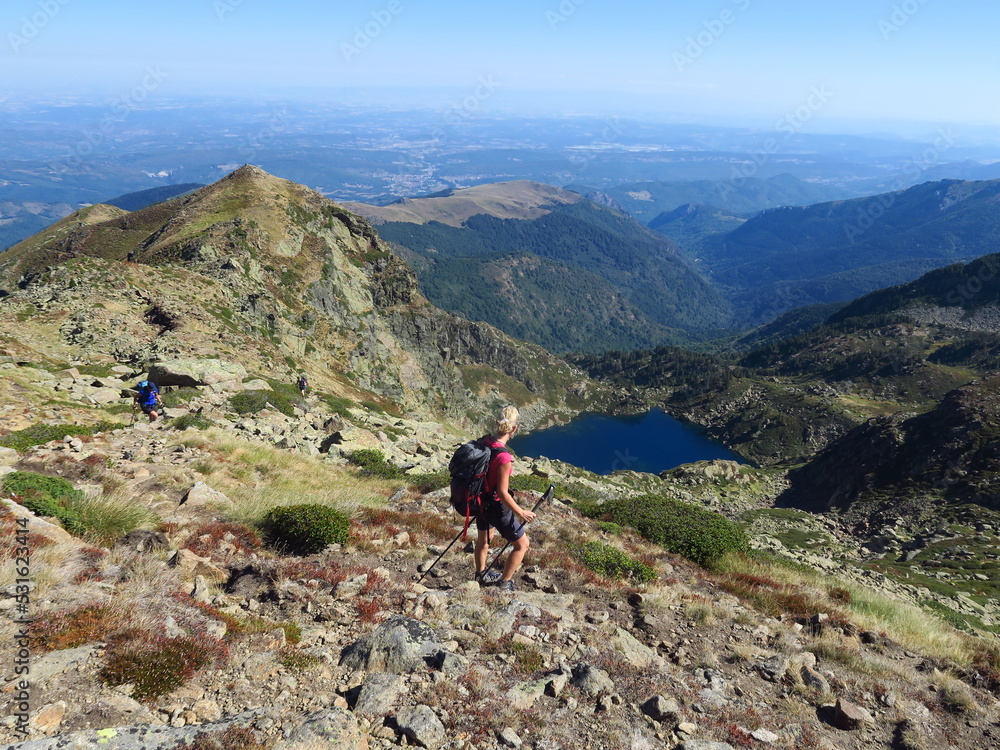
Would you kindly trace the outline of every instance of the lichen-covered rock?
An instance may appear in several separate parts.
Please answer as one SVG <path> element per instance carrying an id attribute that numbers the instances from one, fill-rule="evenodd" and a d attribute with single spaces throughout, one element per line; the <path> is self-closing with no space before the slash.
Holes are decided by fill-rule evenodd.
<path id="1" fill-rule="evenodd" d="M 396 700 L 406 689 L 404 680 L 400 675 L 381 673 L 375 673 L 367 676 L 360 688 L 354 708 L 356 714 L 366 716 L 378 716 L 390 713 L 395 706 Z"/>
<path id="2" fill-rule="evenodd" d="M 585 693 L 596 696 L 605 693 L 611 693 L 615 690 L 615 686 L 608 673 L 587 663 L 580 663 L 573 667 L 573 675 L 572 684 Z"/>
<path id="3" fill-rule="evenodd" d="M 417 706 L 400 710 L 395 717 L 396 722 L 399 732 L 415 743 L 430 750 L 438 750 L 444 742 L 446 735 L 446 731 L 443 725 L 431 708 L 425 705 L 417 705 Z"/>
<path id="4" fill-rule="evenodd" d="M 316 750 L 322 749 L 353 750 L 368 750 L 369 746 L 367 736 L 361 731 L 355 718 L 347 709 L 335 707 L 309 715 L 303 724 L 290 735 L 287 739 L 276 744 L 273 750 Z"/>
<path id="5" fill-rule="evenodd" d="M 401 615 L 394 615 L 376 628 L 372 633 L 345 647 L 341 654 L 340 664 L 354 670 L 378 671 L 396 674 L 407 674 L 432 665 L 437 654 L 444 650 L 440 634 L 421 622 Z"/>
<path id="6" fill-rule="evenodd" d="M 92 750 L 97 747 L 103 750 L 157 750 L 174 747 L 182 742 L 192 743 L 196 736 L 203 733 L 210 736 L 220 735 L 231 726 L 250 727 L 260 718 L 274 719 L 261 709 L 255 709 L 217 722 L 181 728 L 161 725 L 141 724 L 58 734 L 42 739 L 30 740 L 6 746 L 5 750 Z M 367 750 L 367 743 L 355 746 L 343 745 L 344 750 Z M 305 750 L 306 746 L 298 748 L 285 748 L 285 750 Z"/>

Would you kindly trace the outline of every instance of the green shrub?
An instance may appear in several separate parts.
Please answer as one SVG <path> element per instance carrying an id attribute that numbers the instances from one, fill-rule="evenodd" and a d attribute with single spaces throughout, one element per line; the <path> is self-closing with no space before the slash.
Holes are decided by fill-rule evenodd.
<path id="1" fill-rule="evenodd" d="M 388 463 L 382 451 L 375 449 L 359 449 L 344 455 L 349 462 L 361 468 L 363 475 L 376 477 L 384 479 L 400 479 L 405 476 L 403 471 L 394 465 Z"/>
<path id="2" fill-rule="evenodd" d="M 213 426 L 214 422 L 201 414 L 193 413 L 189 413 L 171 420 L 170 425 L 173 429 L 183 431 L 189 428 L 203 430 Z"/>
<path id="3" fill-rule="evenodd" d="M 0 436 L 0 446 L 14 449 L 21 453 L 25 453 L 34 447 L 55 440 L 60 440 L 67 436 L 81 436 L 118 429 L 127 426 L 122 423 L 103 421 L 88 426 L 74 425 L 54 425 L 38 424 L 24 429 Z"/>
<path id="4" fill-rule="evenodd" d="M 597 541 L 591 541 L 573 549 L 572 555 L 590 569 L 604 577 L 617 579 L 622 578 L 629 578 L 640 583 L 647 583 L 656 579 L 657 574 L 654 568 L 640 561 L 633 559 L 617 548 Z"/>
<path id="5" fill-rule="evenodd" d="M 298 395 L 298 391 L 290 392 L 295 387 L 278 384 L 275 390 L 250 390 L 235 394 L 229 398 L 229 404 L 236 413 L 242 415 L 258 413 L 269 405 L 286 416 L 294 416 L 293 406 L 304 407 Z"/>
<path id="6" fill-rule="evenodd" d="M 349 420 L 353 418 L 350 409 L 356 404 L 351 399 L 329 395 L 330 394 L 318 394 L 320 399 L 328 408 L 331 412 Z"/>
<path id="7" fill-rule="evenodd" d="M 611 522 L 599 522 L 597 525 L 600 530 L 613 535 L 620 535 L 624 528 L 619 524 Z"/>
<path id="8" fill-rule="evenodd" d="M 349 520 L 347 516 L 332 507 L 316 504 L 301 504 L 274 508 L 267 513 L 262 522 L 263 531 L 272 544 L 283 547 L 294 553 L 307 554 L 319 551 L 334 543 L 344 543 L 348 540 Z"/>
<path id="9" fill-rule="evenodd" d="M 39 516 L 55 517 L 69 533 L 78 534 L 83 531 L 83 525 L 77 512 L 72 507 L 72 503 L 83 501 L 83 495 L 64 479 L 28 472 L 13 472 L 0 479 L 0 486 L 5 494 L 15 494 L 23 506 Z"/>
<path id="10" fill-rule="evenodd" d="M 634 528 L 645 538 L 662 546 L 670 552 L 681 555 L 704 567 L 708 566 L 729 552 L 745 552 L 749 549 L 747 536 L 743 527 L 718 514 L 693 505 L 657 495 L 648 494 L 634 498 L 612 500 L 592 510 L 591 514 L 603 520 Z"/>
<path id="11" fill-rule="evenodd" d="M 185 405 L 193 399 L 200 398 L 201 392 L 198 388 L 190 386 L 186 386 L 168 390 L 164 390 L 161 394 L 161 399 L 165 407 L 170 408 L 178 408 Z"/>

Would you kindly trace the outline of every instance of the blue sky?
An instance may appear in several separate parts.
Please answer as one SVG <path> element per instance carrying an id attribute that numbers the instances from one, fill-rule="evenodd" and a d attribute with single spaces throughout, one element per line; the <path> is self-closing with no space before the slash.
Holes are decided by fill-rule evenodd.
<path id="1" fill-rule="evenodd" d="M 112 92 L 131 89 L 158 70 L 157 96 L 176 96 L 199 92 L 284 95 L 296 88 L 362 88 L 371 100 L 438 87 L 452 95 L 480 92 L 485 107 L 545 109 L 611 114 L 628 110 L 776 123 L 792 112 L 810 113 L 809 129 L 848 119 L 1000 124 L 996 79 L 1000 69 L 1000 47 L 994 40 L 1000 24 L 1000 4 L 983 0 L 844 0 L 806 3 L 801 0 L 717 0 L 711 2 L 574 0 L 421 0 L 378 0 L 371 2 L 240 0 L 5 0 L 0 11 L 0 69 L 10 90 L 56 91 L 91 86 Z"/>

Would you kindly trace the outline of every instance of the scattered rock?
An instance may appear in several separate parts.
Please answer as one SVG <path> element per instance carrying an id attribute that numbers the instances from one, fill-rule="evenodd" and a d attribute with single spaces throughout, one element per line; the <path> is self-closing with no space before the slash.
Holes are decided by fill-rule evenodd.
<path id="1" fill-rule="evenodd" d="M 782 680 L 787 672 L 790 664 L 790 659 L 786 656 L 780 655 L 776 655 L 767 659 L 758 665 L 762 678 L 771 682 L 778 682 Z"/>
<path id="2" fill-rule="evenodd" d="M 417 706 L 400 710 L 395 717 L 396 724 L 400 733 L 417 744 L 430 750 L 438 750 L 444 742 L 446 735 L 445 728 L 431 708 L 425 705 L 417 705 Z"/>
<path id="3" fill-rule="evenodd" d="M 833 722 L 835 726 L 846 731 L 852 731 L 860 729 L 865 724 L 874 723 L 874 719 L 866 709 L 855 705 L 841 698 L 837 702 L 834 708 L 833 717 Z"/>
<path id="4" fill-rule="evenodd" d="M 137 553 L 146 553 L 159 550 L 168 549 L 170 545 L 167 537 L 163 532 L 140 529 L 129 532 L 115 543 L 115 547 L 127 549 Z"/>
<path id="5" fill-rule="evenodd" d="M 29 532 L 38 534 L 58 544 L 61 543 L 74 545 L 78 544 L 77 540 L 60 526 L 40 518 L 23 506 L 10 500 L 2 499 L 1 502 L 18 518 L 27 520 Z"/>
<path id="6" fill-rule="evenodd" d="M 361 730 L 355 717 L 345 708 L 333 707 L 310 715 L 301 726 L 291 733 L 287 740 L 282 741 L 278 746 L 282 750 L 316 750 L 321 747 L 339 750 L 368 750 L 369 744 L 367 737 Z"/>
<path id="7" fill-rule="evenodd" d="M 58 730 L 68 709 L 66 701 L 59 701 L 52 704 L 48 704 L 42 707 L 33 713 L 30 718 L 30 726 L 36 732 L 46 735 L 50 735 Z"/>
<path id="8" fill-rule="evenodd" d="M 498 739 L 503 746 L 517 749 L 523 746 L 523 742 L 513 728 L 507 727 L 498 733 Z"/>
<path id="9" fill-rule="evenodd" d="M 204 481 L 197 481 L 184 495 L 180 501 L 180 505 L 190 508 L 197 508 L 212 503 L 227 505 L 231 505 L 231 500 L 224 494 L 210 487 Z"/>
<path id="10" fill-rule="evenodd" d="M 581 662 L 572 669 L 573 678 L 571 683 L 585 693 L 596 696 L 605 693 L 610 693 L 615 690 L 615 686 L 608 673 L 589 664 Z"/>
<path id="11" fill-rule="evenodd" d="M 680 708 L 675 701 L 668 699 L 661 695 L 656 695 L 649 699 L 639 707 L 642 712 L 658 722 L 665 722 L 671 725 L 675 725 L 679 722 Z"/>
<path id="12" fill-rule="evenodd" d="M 659 664 L 662 660 L 654 651 L 640 642 L 628 631 L 622 628 L 617 628 L 612 642 L 615 648 L 629 664 L 638 667 L 646 667 Z"/>
<path id="13" fill-rule="evenodd" d="M 404 678 L 396 674 L 378 673 L 373 673 L 368 675 L 359 690 L 354 708 L 355 714 L 365 716 L 381 716 L 389 713 L 394 709 L 397 698 L 406 690 Z"/>
<path id="14" fill-rule="evenodd" d="M 185 580 L 194 580 L 196 576 L 202 576 L 208 581 L 219 583 L 226 581 L 229 577 L 229 572 L 217 566 L 208 558 L 199 556 L 187 549 L 180 549 L 170 559 L 170 564 L 174 566 Z"/>

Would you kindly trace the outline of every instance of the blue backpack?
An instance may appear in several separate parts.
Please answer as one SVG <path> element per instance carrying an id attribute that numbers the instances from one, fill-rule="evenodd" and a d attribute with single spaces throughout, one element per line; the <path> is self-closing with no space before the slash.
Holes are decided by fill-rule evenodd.
<path id="1" fill-rule="evenodd" d="M 140 402 L 144 405 L 150 405 L 156 402 L 155 395 L 159 393 L 158 388 L 154 382 L 148 380 L 144 380 L 140 382 L 136 386 L 140 398 Z"/>

